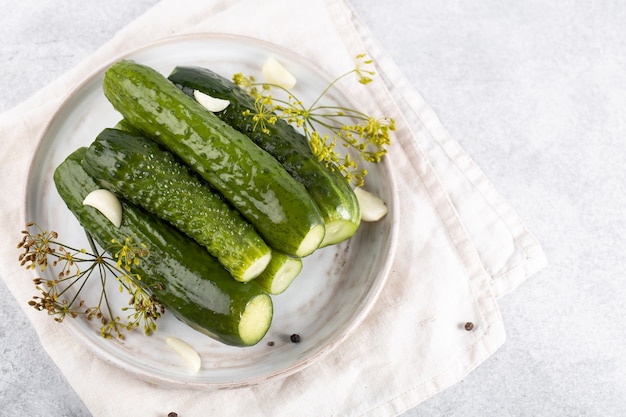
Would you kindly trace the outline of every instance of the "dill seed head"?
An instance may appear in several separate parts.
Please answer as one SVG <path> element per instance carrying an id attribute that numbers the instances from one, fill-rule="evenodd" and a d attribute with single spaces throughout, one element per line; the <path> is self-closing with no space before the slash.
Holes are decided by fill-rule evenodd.
<path id="1" fill-rule="evenodd" d="M 341 75 L 331 82 L 311 104 L 306 106 L 289 91 L 279 86 L 255 82 L 253 77 L 247 77 L 240 73 L 233 75 L 233 81 L 252 96 L 255 100 L 254 106 L 243 111 L 242 115 L 250 118 L 254 125 L 253 130 L 257 130 L 265 134 L 270 134 L 270 126 L 280 119 L 303 130 L 303 134 L 308 140 L 312 152 L 322 164 L 331 170 L 338 170 L 350 182 L 357 186 L 363 185 L 367 170 L 358 165 L 362 162 L 351 157 L 349 153 L 337 152 L 337 146 L 348 148 L 359 154 L 365 162 L 378 163 L 387 152 L 387 148 L 391 143 L 390 132 L 396 130 L 395 119 L 388 117 L 374 117 L 349 107 L 328 106 L 323 104 L 323 98 L 339 80 L 351 74 L 355 74 L 358 82 L 362 84 L 369 84 L 376 73 L 371 66 L 374 62 L 365 54 L 358 54 L 355 60 L 355 67 Z M 289 95 L 287 100 L 271 96 L 271 89 L 276 87 Z M 318 133 L 317 128 L 321 128 L 322 134 Z"/>

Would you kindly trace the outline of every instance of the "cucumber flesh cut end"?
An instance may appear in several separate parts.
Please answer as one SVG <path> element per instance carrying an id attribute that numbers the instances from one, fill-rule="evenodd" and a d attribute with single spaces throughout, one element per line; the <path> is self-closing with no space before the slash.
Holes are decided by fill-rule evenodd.
<path id="1" fill-rule="evenodd" d="M 353 236 L 356 232 L 360 224 L 350 221 L 344 220 L 335 220 L 325 224 L 326 231 L 324 239 L 320 245 L 320 248 L 323 247 L 339 243 Z"/>
<path id="2" fill-rule="evenodd" d="M 285 262 L 276 273 L 269 289 L 270 294 L 275 295 L 283 293 L 290 285 L 299 274 L 302 269 L 302 261 L 298 258 L 293 258 L 286 261 Z"/>
<path id="3" fill-rule="evenodd" d="M 240 278 L 236 279 L 242 282 L 247 282 L 259 276 L 265 269 L 269 263 L 271 259 L 271 252 L 268 252 L 248 266 L 248 267 L 243 273 Z"/>
<path id="4" fill-rule="evenodd" d="M 255 297 L 247 304 L 241 316 L 238 328 L 240 338 L 245 345 L 250 346 L 259 342 L 266 334 L 270 326 L 273 315 L 273 307 L 270 295 L 263 294 Z"/>
<path id="5" fill-rule="evenodd" d="M 325 229 L 324 225 L 320 224 L 310 229 L 307 234 L 301 242 L 300 245 L 294 254 L 297 257 L 304 257 L 312 254 L 315 250 L 319 248 L 324 238 L 325 233 Z"/>

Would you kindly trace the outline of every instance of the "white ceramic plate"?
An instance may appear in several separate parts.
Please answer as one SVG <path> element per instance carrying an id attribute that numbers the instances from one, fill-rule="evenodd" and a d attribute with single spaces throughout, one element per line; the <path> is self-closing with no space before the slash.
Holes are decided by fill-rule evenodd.
<path id="1" fill-rule="evenodd" d="M 396 235 L 397 224 L 394 185 L 386 162 L 369 168 L 368 189 L 385 199 L 391 209 L 383 221 L 371 224 L 363 223 L 356 235 L 345 243 L 320 250 L 306 259 L 302 273 L 285 293 L 274 297 L 274 320 L 266 337 L 255 346 L 244 348 L 226 346 L 193 330 L 167 314 L 159 320 L 157 334 L 147 337 L 140 331 L 131 332 L 124 340 L 106 340 L 101 337 L 97 324 L 81 319 L 66 319 L 63 324 L 69 326 L 77 338 L 104 359 L 153 383 L 164 385 L 181 385 L 200 388 L 220 388 L 250 385 L 295 373 L 330 351 L 345 339 L 360 323 L 371 308 L 383 286 L 389 271 Z M 43 134 L 31 168 L 26 198 L 26 219 L 60 233 L 60 241 L 88 248 L 83 230 L 57 194 L 52 181 L 52 174 L 57 165 L 79 146 L 88 146 L 102 129 L 112 126 L 121 119 L 103 95 L 101 87 L 104 71 L 112 62 L 104 65 L 70 94 L 51 121 Z M 306 102 L 316 97 L 324 88 L 330 79 L 301 57 L 270 44 L 248 38 L 217 35 L 195 35 L 164 40 L 122 56 L 153 67 L 167 76 L 176 65 L 197 65 L 207 67 L 228 77 L 237 72 L 261 78 L 261 66 L 268 56 L 275 56 L 298 78 L 298 84 L 294 91 Z M 176 336 L 190 343 L 201 355 L 203 368 L 197 373 L 192 373 L 164 341 L 167 336 Z M 346 98 L 335 92 L 330 98 L 339 103 L 346 102 Z M 292 343 L 289 338 L 295 332 L 301 336 L 301 343 Z M 117 302 L 121 305 L 128 300 L 114 290 L 110 293 L 120 298 Z"/>

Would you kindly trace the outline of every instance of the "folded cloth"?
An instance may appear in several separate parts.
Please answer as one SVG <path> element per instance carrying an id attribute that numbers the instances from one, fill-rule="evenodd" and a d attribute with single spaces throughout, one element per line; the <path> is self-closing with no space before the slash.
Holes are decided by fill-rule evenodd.
<path id="1" fill-rule="evenodd" d="M 504 344 L 505 332 L 496 301 L 546 264 L 542 248 L 481 171 L 448 134 L 436 116 L 369 33 L 345 0 L 272 0 L 259 3 L 251 0 L 223 1 L 164 0 L 120 32 L 85 61 L 17 107 L 0 116 L 0 132 L 5 148 L 0 158 L 2 192 L 6 195 L 23 195 L 30 159 L 38 145 L 37 138 L 68 91 L 74 90 L 95 68 L 134 48 L 171 35 L 189 33 L 224 33 L 250 36 L 284 46 L 319 64 L 328 74 L 340 74 L 353 67 L 355 55 L 366 52 L 377 65 L 377 79 L 363 91 L 346 91 L 368 112 L 396 117 L 397 127 L 388 157 L 398 189 L 399 235 L 390 275 L 375 305 L 362 324 L 344 342 L 320 360 L 292 376 L 246 388 L 203 392 L 181 389 L 164 389 L 138 379 L 99 358 L 73 339 L 67 329 L 26 305 L 33 293 L 31 276 L 19 267 L 14 243 L 20 239 L 18 225 L 25 220 L 21 199 L 6 200 L 1 208 L 3 236 L 15 236 L 0 243 L 1 276 L 32 322 L 46 350 L 94 416 L 129 415 L 164 415 L 171 410 L 186 416 L 226 415 L 318 416 L 397 415 L 460 380 Z M 466 321 L 475 324 L 471 333 L 463 329 Z"/>

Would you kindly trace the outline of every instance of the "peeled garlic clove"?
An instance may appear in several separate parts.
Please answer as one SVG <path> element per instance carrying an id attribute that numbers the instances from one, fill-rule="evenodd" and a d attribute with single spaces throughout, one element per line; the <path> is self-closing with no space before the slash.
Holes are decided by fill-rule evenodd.
<path id="1" fill-rule="evenodd" d="M 108 190 L 104 189 L 97 189 L 88 194 L 83 201 L 83 205 L 91 206 L 99 211 L 118 228 L 120 227 L 122 218 L 122 206 L 117 196 Z"/>
<path id="2" fill-rule="evenodd" d="M 359 187 L 357 187 L 354 191 L 360 207 L 361 213 L 361 221 L 371 222 L 378 221 L 387 214 L 388 210 L 384 200 L 373 194 Z"/>
<path id="3" fill-rule="evenodd" d="M 229 100 L 222 99 L 213 97 L 198 90 L 194 90 L 193 92 L 195 100 L 204 107 L 208 110 L 212 112 L 219 112 L 223 110 L 229 106 L 230 102 Z"/>
<path id="4" fill-rule="evenodd" d="M 273 57 L 268 57 L 263 65 L 262 72 L 267 83 L 278 85 L 286 89 L 292 89 L 296 84 L 297 80 L 284 66 Z"/>
<path id="5" fill-rule="evenodd" d="M 175 352 L 181 356 L 191 370 L 195 373 L 199 371 L 201 367 L 201 359 L 199 355 L 191 345 L 181 339 L 176 337 L 170 336 L 166 338 L 166 342 Z"/>

